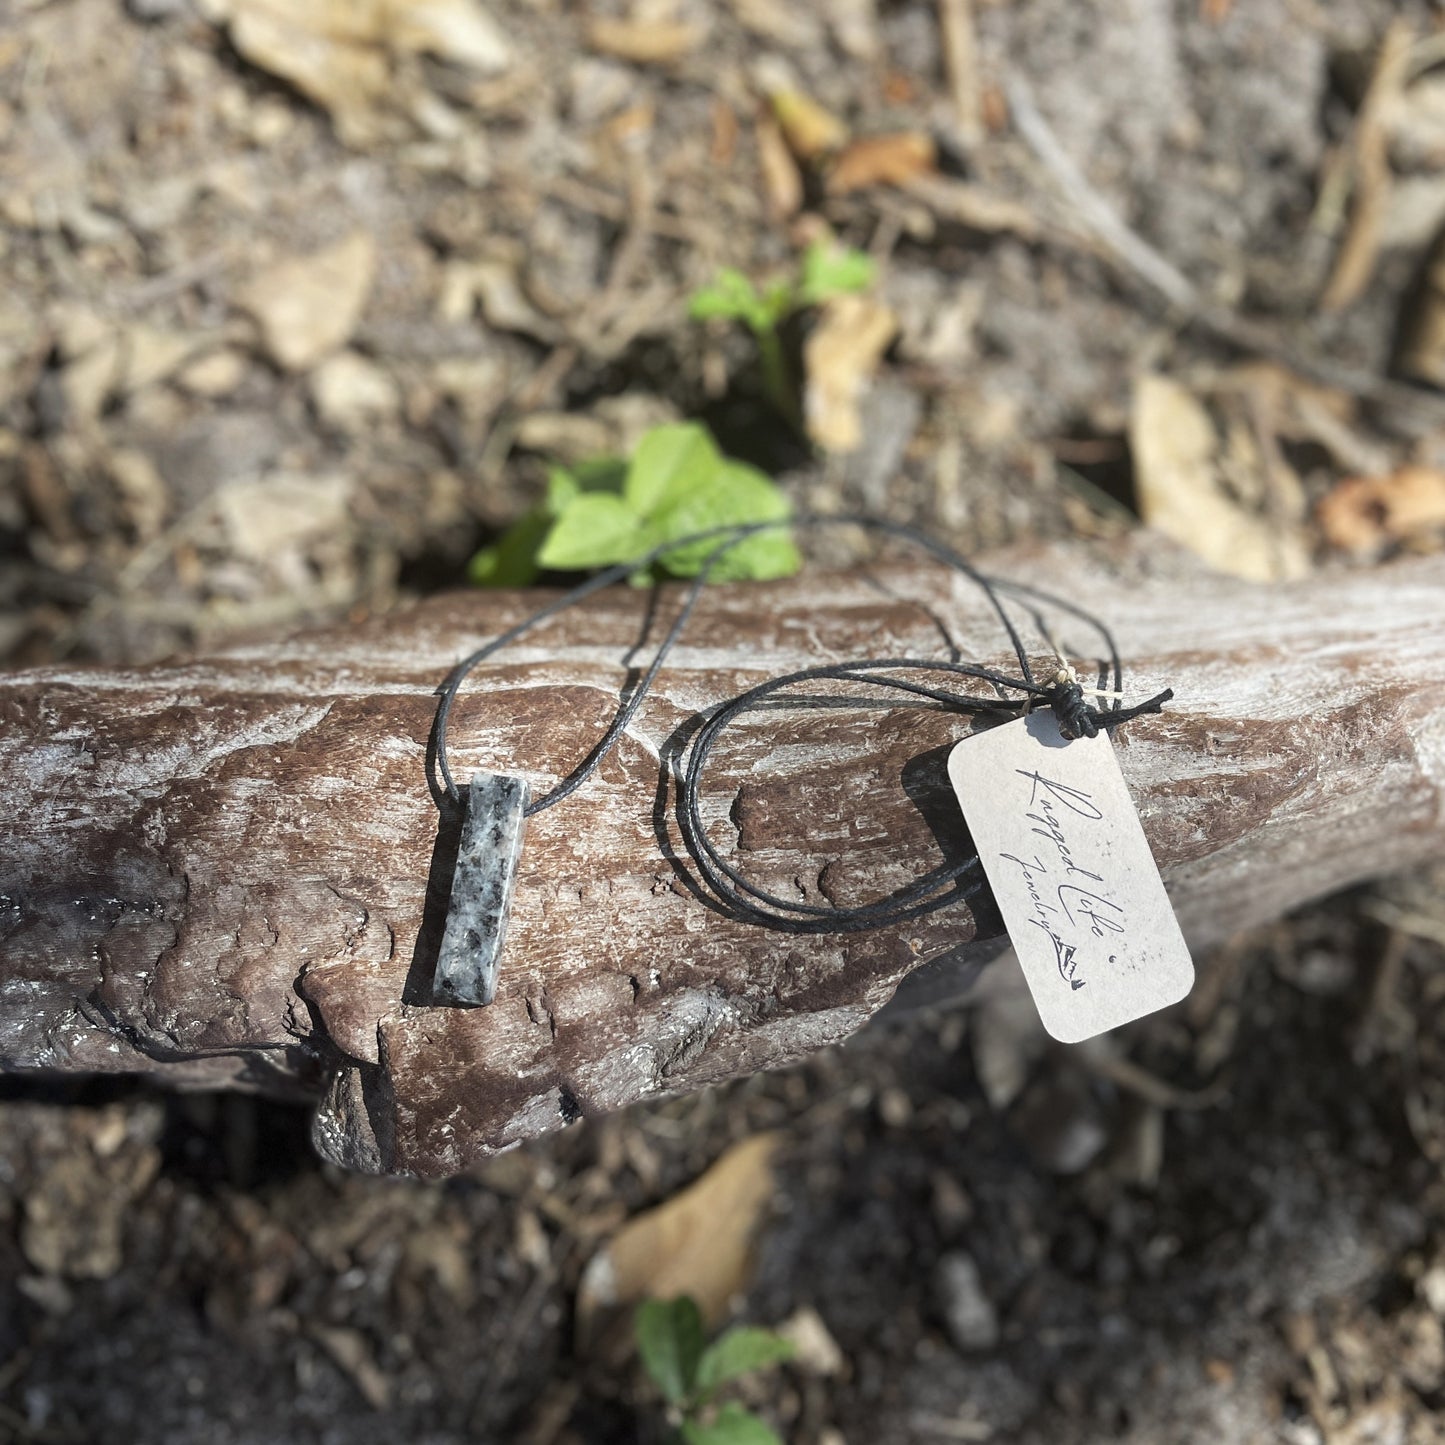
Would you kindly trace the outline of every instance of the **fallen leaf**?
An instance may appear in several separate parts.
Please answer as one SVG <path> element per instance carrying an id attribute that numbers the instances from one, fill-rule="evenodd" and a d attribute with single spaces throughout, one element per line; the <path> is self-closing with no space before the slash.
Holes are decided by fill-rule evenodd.
<path id="1" fill-rule="evenodd" d="M 1224 442 L 1204 406 L 1183 386 L 1162 376 L 1147 373 L 1136 382 L 1130 425 L 1130 443 L 1134 462 L 1136 494 L 1143 520 L 1222 573 L 1260 581 L 1303 575 L 1309 565 L 1302 539 L 1294 532 L 1274 525 L 1261 511 L 1244 507 L 1223 487 Z"/>
<path id="2" fill-rule="evenodd" d="M 844 53 L 854 60 L 870 63 L 877 59 L 882 49 L 882 43 L 879 33 L 876 0 L 831 0 L 825 12 L 835 42 Z"/>
<path id="3" fill-rule="evenodd" d="M 777 1333 L 795 1347 L 794 1363 L 797 1367 L 811 1374 L 826 1377 L 843 1376 L 847 1371 L 847 1360 L 823 1319 L 813 1307 L 805 1305 L 800 1307 L 778 1328 Z"/>
<path id="4" fill-rule="evenodd" d="M 1397 165 L 1406 170 L 1435 170 L 1445 163 L 1445 76 L 1436 71 L 1427 73 L 1409 85 L 1390 105 L 1386 121 L 1389 130 L 1391 155 Z"/>
<path id="5" fill-rule="evenodd" d="M 104 1109 L 79 1111 L 72 1124 L 76 1138 L 88 1136 L 89 1149 L 73 1148 L 36 1161 L 21 1177 L 27 1180 L 20 1211 L 18 1243 L 28 1263 L 43 1275 L 80 1279 L 108 1279 L 124 1265 L 128 1217 L 136 1200 L 149 1187 L 160 1167 L 161 1155 L 157 1146 L 162 1122 L 159 1115 L 138 1116 L 131 1125 L 122 1107 L 112 1106 Z"/>
<path id="6" fill-rule="evenodd" d="M 307 545 L 345 531 L 354 488 L 349 478 L 338 475 L 312 476 L 281 474 L 263 478 L 242 477 L 223 486 L 216 495 L 216 507 L 231 549 L 238 556 L 257 563 L 274 564 L 285 554 L 302 551 Z"/>
<path id="7" fill-rule="evenodd" d="M 540 312 L 524 294 L 515 264 L 500 260 L 467 261 L 457 260 L 448 263 L 444 270 L 438 312 L 445 321 L 468 320 L 478 304 L 487 323 L 496 330 L 528 335 L 548 344 L 557 344 L 563 337 L 562 328 Z"/>
<path id="8" fill-rule="evenodd" d="M 369 294 L 376 266 L 376 245 L 368 233 L 358 231 L 337 245 L 307 256 L 289 258 L 259 274 L 241 292 L 238 303 L 259 323 L 265 348 L 273 361 L 286 370 L 302 372 L 345 344 L 359 320 Z"/>
<path id="9" fill-rule="evenodd" d="M 250 63 L 286 81 L 329 114 L 339 137 L 347 144 L 363 146 L 414 132 L 413 115 L 430 95 L 418 77 L 401 71 L 399 61 L 422 52 L 487 75 L 505 69 L 512 60 L 512 47 L 490 16 L 471 0 L 313 0 L 302 6 L 282 0 L 207 0 L 207 18 L 225 25 L 234 48 Z"/>
<path id="10" fill-rule="evenodd" d="M 726 100 L 719 96 L 714 98 L 711 107 L 711 141 L 709 147 L 709 163 L 718 170 L 728 170 L 734 162 L 740 129 L 737 113 Z"/>
<path id="11" fill-rule="evenodd" d="M 844 145 L 848 138 L 848 128 L 843 122 L 803 92 L 793 89 L 779 89 L 771 92 L 768 98 L 775 116 L 790 149 L 797 158 L 805 162 L 819 159 Z"/>
<path id="12" fill-rule="evenodd" d="M 738 21 L 750 32 L 787 49 L 813 53 L 826 42 L 816 15 L 804 7 L 777 3 L 773 0 L 731 0 L 731 7 Z"/>
<path id="13" fill-rule="evenodd" d="M 112 335 L 98 345 L 92 347 L 63 369 L 60 379 L 61 390 L 65 400 L 68 418 L 76 424 L 94 420 L 120 384 L 123 376 L 124 350 L 119 335 Z"/>
<path id="14" fill-rule="evenodd" d="M 122 448 L 111 452 L 107 459 L 107 468 L 125 507 L 128 519 L 140 540 L 147 541 L 160 534 L 170 505 L 169 493 L 154 463 L 148 454 L 137 449 Z"/>
<path id="15" fill-rule="evenodd" d="M 639 64 L 667 64 L 675 62 L 697 50 L 707 34 L 703 27 L 685 22 L 647 22 L 598 17 L 588 26 L 588 41 L 594 51 Z"/>
<path id="16" fill-rule="evenodd" d="M 195 353 L 212 343 L 212 338 L 194 332 L 166 330 L 138 323 L 125 332 L 124 366 L 119 387 L 128 394 L 172 375 Z"/>
<path id="17" fill-rule="evenodd" d="M 239 351 L 229 348 L 222 348 L 192 362 L 179 373 L 176 381 L 186 391 L 201 397 L 216 399 L 230 394 L 240 385 L 245 376 L 247 367 L 246 357 Z"/>
<path id="18" fill-rule="evenodd" d="M 864 294 L 834 297 L 823 309 L 820 321 L 805 344 L 805 420 L 809 436 L 824 450 L 841 454 L 856 450 L 862 442 L 862 429 L 858 408 L 859 400 L 898 329 L 897 316 L 881 302 Z"/>
<path id="19" fill-rule="evenodd" d="M 374 362 L 354 352 L 344 351 L 330 358 L 317 368 L 310 379 L 311 394 L 320 420 L 340 431 L 352 431 L 372 420 L 395 414 L 401 405 L 399 391 L 391 376 Z"/>
<path id="20" fill-rule="evenodd" d="M 1387 476 L 1344 478 L 1323 498 L 1318 507 L 1318 520 L 1329 544 L 1347 551 L 1366 553 L 1377 551 L 1387 543 L 1407 540 L 1445 527 L 1445 471 L 1423 466 L 1406 466 Z"/>
<path id="21" fill-rule="evenodd" d="M 936 147 L 931 137 L 921 132 L 903 132 L 857 139 L 844 148 L 828 173 L 826 188 L 830 194 L 841 195 L 876 185 L 903 186 L 915 178 L 930 174 L 936 169 Z"/>
<path id="22" fill-rule="evenodd" d="M 692 1296 L 710 1327 L 723 1320 L 732 1297 L 744 1288 L 752 1268 L 752 1239 L 773 1191 L 771 1159 L 780 1139 L 776 1133 L 757 1134 L 728 1149 L 696 1182 L 661 1205 L 630 1220 L 589 1262 L 579 1286 L 576 1307 L 579 1342 L 598 1339 L 606 1315 L 649 1298 L 668 1299 L 683 1295 Z"/>
<path id="23" fill-rule="evenodd" d="M 365 7 L 373 17 L 371 34 L 394 50 L 429 54 L 439 59 L 485 73 L 498 73 L 512 63 L 512 45 L 489 15 L 472 0 L 385 0 Z"/>
<path id="24" fill-rule="evenodd" d="M 313 1323 L 309 1332 L 336 1364 L 352 1381 L 369 1406 L 376 1411 L 387 1411 L 391 1402 L 391 1383 L 379 1367 L 369 1344 L 359 1331 L 345 1327 Z"/>
<path id="25" fill-rule="evenodd" d="M 780 128 L 771 115 L 764 113 L 759 116 L 756 127 L 759 163 L 770 214 L 775 220 L 786 220 L 797 214 L 803 205 L 804 193 L 802 178 Z"/>

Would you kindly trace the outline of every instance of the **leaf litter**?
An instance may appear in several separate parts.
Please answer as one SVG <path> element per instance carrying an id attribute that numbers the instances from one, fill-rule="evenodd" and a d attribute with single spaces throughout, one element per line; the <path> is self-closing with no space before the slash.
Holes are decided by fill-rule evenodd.
<path id="1" fill-rule="evenodd" d="M 869 298 L 902 328 L 894 348 L 856 321 L 832 337 L 852 357 L 829 402 L 848 427 L 908 438 L 864 496 L 840 453 L 788 451 L 765 468 L 794 505 L 879 505 L 971 549 L 1119 523 L 1074 488 L 1065 456 L 1099 455 L 1096 486 L 1133 499 L 1143 482 L 1130 428 L 1182 543 L 1230 564 L 1232 537 L 1259 570 L 1436 547 L 1442 341 L 1440 51 L 1424 8 L 1366 0 L 1328 15 L 1306 3 L 1101 9 L 1086 28 L 1059 2 L 556 7 L 437 0 L 433 5 L 62 0 L 21 7 L 0 41 L 0 540 L 0 638 L 14 661 L 137 660 L 387 606 L 443 579 L 546 495 L 549 466 L 630 454 L 646 428 L 716 408 L 728 444 L 782 445 L 756 407 L 747 335 L 688 319 L 689 299 L 727 267 L 763 288 L 826 233 L 877 266 Z M 281 1441 L 324 1430 L 550 1440 L 625 1437 L 633 1384 L 572 1355 L 571 1312 L 588 1262 L 617 1232 L 700 1180 L 737 1138 L 783 1127 L 746 1288 L 748 1318 L 771 1324 L 811 1308 L 845 1364 L 768 1398 L 797 1438 L 1189 1439 L 1276 1432 L 1282 1418 L 1323 1438 L 1425 1434 L 1444 1380 L 1439 1189 L 1417 1166 L 1445 1158 L 1430 902 L 1438 882 L 1409 903 L 1307 915 L 1248 947 L 1191 1037 L 1131 1039 L 1129 1056 L 1186 1092 L 1223 1067 L 1231 1085 L 1205 1128 L 1134 1109 L 1122 1071 L 1065 1074 L 1086 1104 L 1052 1086 L 1057 1066 L 1020 1043 L 974 1055 L 963 1015 L 703 1099 L 662 1106 L 500 1159 L 451 1191 L 324 1176 L 306 1163 L 303 1120 L 256 1100 L 164 1100 L 112 1177 L 107 1117 L 7 1100 L 0 1216 L 15 1223 L 0 1315 L 27 1339 L 0 1371 L 0 1402 L 40 1438 L 58 1419 L 121 1438 L 198 1438 L 208 1404 Z M 1299 997 L 1319 969 L 1273 966 L 1278 949 L 1320 950 L 1367 974 L 1383 928 L 1393 940 L 1368 984 L 1376 1062 L 1360 1074 L 1341 1064 L 1355 994 Z M 999 1317 L 1000 1345 L 964 1362 L 948 1339 L 948 1292 L 933 1266 L 951 1252 L 974 1260 L 967 1291 Z M 356 235 L 348 276 L 267 325 L 261 279 L 279 268 L 276 296 Z M 1043 1121 L 1099 1150 L 1079 1177 L 1024 1163 L 1016 1134 Z M 1397 19 L 1413 27 L 1404 78 L 1366 112 L 1367 80 Z M 1333 153 L 1355 168 L 1332 215 L 1317 212 Z M 1354 226 L 1363 239 L 1331 312 L 1319 307 Z M 207 1398 L 162 1388 L 181 1357 Z M 799 360 L 828 316 L 814 315 L 786 340 Z"/>

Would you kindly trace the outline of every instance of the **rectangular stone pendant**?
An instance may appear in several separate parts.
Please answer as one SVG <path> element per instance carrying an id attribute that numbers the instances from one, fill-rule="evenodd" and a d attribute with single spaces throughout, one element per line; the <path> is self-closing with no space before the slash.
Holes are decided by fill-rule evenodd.
<path id="1" fill-rule="evenodd" d="M 450 893 L 444 933 L 437 960 L 434 984 L 435 1002 L 474 1006 L 490 1004 L 496 992 L 499 957 L 504 941 L 513 886 L 523 841 L 530 790 L 526 781 L 518 777 L 480 772 L 474 774 L 466 797 L 458 853 Z"/>

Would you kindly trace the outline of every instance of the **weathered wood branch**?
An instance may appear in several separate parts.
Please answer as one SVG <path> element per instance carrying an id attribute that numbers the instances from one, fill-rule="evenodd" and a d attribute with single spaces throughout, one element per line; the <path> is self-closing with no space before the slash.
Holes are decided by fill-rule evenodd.
<path id="1" fill-rule="evenodd" d="M 839 937 L 782 936 L 720 915 L 692 891 L 664 783 L 666 761 L 700 710 L 780 671 L 870 655 L 941 655 L 940 623 L 971 656 L 1002 663 L 998 634 L 976 596 L 941 570 L 918 567 L 710 590 L 657 688 L 600 773 L 569 801 L 531 819 L 495 1004 L 479 1010 L 429 1007 L 424 989 L 445 894 L 447 838 L 425 784 L 423 761 L 436 684 L 459 655 L 535 606 L 535 595 L 452 595 L 370 623 L 146 671 L 53 667 L 0 680 L 0 1065 L 9 1070 L 145 1072 L 188 1086 L 283 1088 L 319 1099 L 316 1136 L 322 1151 L 350 1166 L 437 1176 L 571 1119 L 781 1064 L 852 1034 L 919 964 L 968 944 L 978 925 L 964 904 L 890 932 Z M 1101 552 L 1052 548 L 993 560 L 995 570 L 1085 598 L 1119 633 L 1134 697 L 1172 684 L 1179 696 L 1165 716 L 1129 725 L 1116 744 L 1189 937 L 1205 943 L 1352 882 L 1445 854 L 1445 558 L 1265 589 L 1206 574 L 1147 540 Z M 750 877 L 845 903 L 879 895 L 967 844 L 941 769 L 945 749 L 965 727 L 959 716 L 899 707 L 749 716 L 719 755 L 709 817 Z M 647 615 L 647 597 L 622 587 L 536 633 L 475 680 L 456 714 L 455 767 L 520 772 L 542 789 L 584 757 L 611 713 Z M 654 639 L 678 598 L 667 594 L 649 621 Z"/>

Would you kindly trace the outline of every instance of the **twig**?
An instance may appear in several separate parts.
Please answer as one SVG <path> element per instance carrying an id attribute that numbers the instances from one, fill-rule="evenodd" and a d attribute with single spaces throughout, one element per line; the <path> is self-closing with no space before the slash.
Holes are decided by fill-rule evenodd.
<path id="1" fill-rule="evenodd" d="M 1388 927 L 1400 933 L 1427 940 L 1445 946 L 1445 922 L 1422 913 L 1404 908 L 1381 899 L 1372 899 L 1363 904 L 1364 911 Z"/>
<path id="2" fill-rule="evenodd" d="M 1077 1047 L 1074 1051 L 1089 1069 L 1150 1104 L 1160 1108 L 1192 1111 L 1212 1108 L 1228 1095 L 1229 1085 L 1225 1080 L 1218 1080 L 1204 1088 L 1196 1090 L 1181 1089 L 1161 1079 L 1129 1060 L 1111 1052 L 1096 1039 Z"/>
<path id="3" fill-rule="evenodd" d="M 1005 87 L 1013 119 L 1020 133 L 1094 234 L 1131 268 L 1180 309 L 1194 314 L 1200 308 L 1195 287 L 1181 272 L 1128 227 L 1090 183 L 1060 143 L 1035 103 L 1032 88 L 1016 73 L 1006 78 Z"/>
<path id="4" fill-rule="evenodd" d="M 974 19 L 973 0 L 938 0 L 944 64 L 956 119 L 959 141 L 966 146 L 977 144 L 983 134 L 981 89 L 978 62 L 978 51 Z"/>
<path id="5" fill-rule="evenodd" d="M 629 284 L 644 262 L 651 240 L 656 202 L 656 187 L 643 142 L 634 138 L 626 144 L 625 154 L 629 193 L 627 229 L 614 253 L 610 271 L 602 290 L 579 319 L 573 333 L 588 349 L 597 350 L 622 307 Z"/>
<path id="6" fill-rule="evenodd" d="M 1325 359 L 1304 355 L 1267 327 L 1204 303 L 1193 284 L 1171 263 L 1130 229 L 1094 189 L 1060 144 L 1037 107 L 1028 84 L 1015 74 L 1005 81 L 1007 95 L 1020 135 L 1054 178 L 1080 221 L 1114 258 L 1164 296 L 1189 323 L 1202 327 L 1229 345 L 1268 358 L 1320 384 L 1402 409 L 1435 426 L 1445 417 L 1445 399 L 1433 392 L 1393 381 Z"/>
<path id="7" fill-rule="evenodd" d="M 1035 240 L 1042 230 L 1038 216 L 1025 205 L 984 186 L 939 175 L 923 175 L 909 179 L 902 189 L 942 218 L 955 221 L 971 229 L 988 233 L 1010 232 L 1026 240 Z"/>
<path id="8" fill-rule="evenodd" d="M 1322 311 L 1335 312 L 1350 306 L 1365 289 L 1375 268 L 1392 179 L 1388 155 L 1387 110 L 1405 84 L 1413 37 L 1409 24 L 1398 19 L 1389 26 L 1380 47 L 1371 80 L 1356 120 L 1349 151 L 1355 202 L 1335 266 L 1320 300 Z"/>

